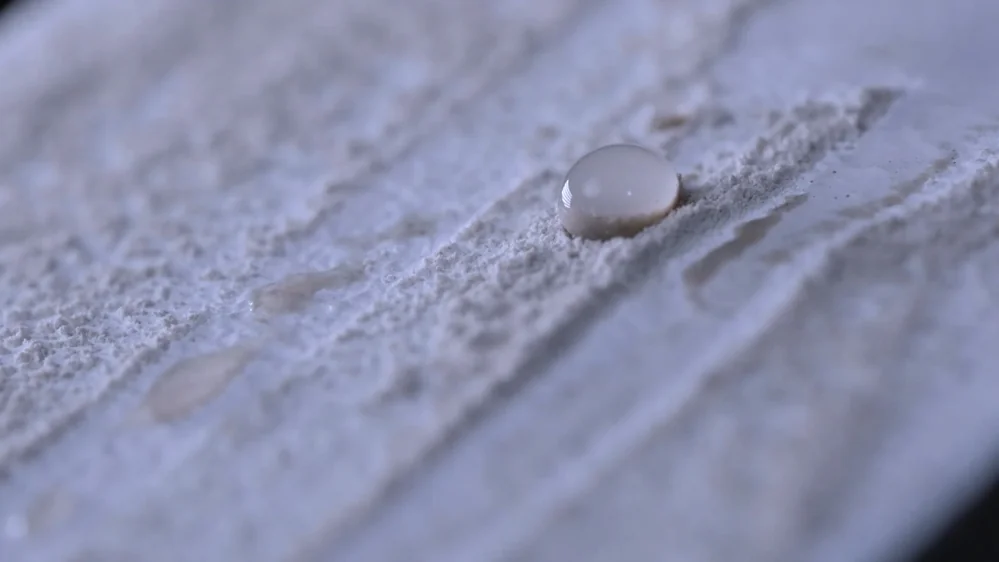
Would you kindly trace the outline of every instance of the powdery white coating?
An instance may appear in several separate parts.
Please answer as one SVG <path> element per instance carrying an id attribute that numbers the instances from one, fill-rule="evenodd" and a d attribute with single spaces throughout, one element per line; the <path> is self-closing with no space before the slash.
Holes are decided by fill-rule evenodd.
<path id="1" fill-rule="evenodd" d="M 992 183 L 970 192 L 961 178 L 997 161 L 993 77 L 974 64 L 993 45 L 998 3 L 921 0 L 761 2 L 754 0 L 503 0 L 416 0 L 240 2 L 98 0 L 37 3 L 34 22 L 0 19 L 0 68 L 19 79 L 0 82 L 0 301 L 0 551 L 4 560 L 347 560 L 359 562 L 501 560 L 874 561 L 869 538 L 899 536 L 901 519 L 941 511 L 972 454 L 989 455 L 996 422 L 995 342 L 999 337 L 997 194 Z M 684 175 L 684 205 L 638 238 L 585 244 L 565 235 L 551 207 L 559 179 L 585 147 L 625 138 L 667 153 Z M 183 361 L 237 345 L 259 345 L 260 353 L 215 397 L 170 425 L 132 423 L 157 381 Z M 798 192 L 809 198 L 697 287 L 707 311 L 688 302 L 682 273 Z M 952 107 L 923 103 L 893 77 L 902 64 L 915 81 L 956 95 Z M 928 457 L 899 453 L 896 434 L 914 409 L 932 421 L 911 438 Z M 958 150 L 946 176 L 914 185 L 947 151 Z M 361 282 L 318 284 L 324 273 L 364 268 Z M 414 234 L 405 217 L 430 215 L 435 235 Z M 684 126 L 664 128 L 658 109 L 687 118 Z M 857 488 L 872 460 L 884 477 Z M 75 509 L 53 509 L 52 491 L 66 494 Z M 980 118 L 968 97 L 974 92 L 990 105 Z M 956 412 L 934 405 L 965 396 Z M 936 198 L 927 212 L 915 212 L 925 195 Z M 828 557 L 808 556 L 820 539 Z"/>
<path id="2" fill-rule="evenodd" d="M 597 149 L 587 154 L 574 164 L 567 174 L 561 189 L 558 204 L 559 216 L 563 226 L 570 234 L 584 238 L 603 239 L 621 236 L 631 236 L 662 219 L 676 204 L 680 191 L 680 179 L 673 166 L 663 158 L 640 146 L 617 143 Z"/>

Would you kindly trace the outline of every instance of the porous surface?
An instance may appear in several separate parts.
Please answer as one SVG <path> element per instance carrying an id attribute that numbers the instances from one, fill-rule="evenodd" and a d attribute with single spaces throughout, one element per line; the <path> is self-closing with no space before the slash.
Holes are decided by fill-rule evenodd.
<path id="1" fill-rule="evenodd" d="M 999 98 L 994 61 L 999 4 L 991 0 L 492 0 L 35 0 L 0 20 L 0 561 L 198 560 L 497 561 L 873 561 L 908 548 L 979 483 L 999 442 Z M 594 242 L 565 236 L 552 201 L 569 166 L 597 146 L 623 142 L 649 146 L 683 173 L 685 200 L 667 218 L 633 237 Z"/>

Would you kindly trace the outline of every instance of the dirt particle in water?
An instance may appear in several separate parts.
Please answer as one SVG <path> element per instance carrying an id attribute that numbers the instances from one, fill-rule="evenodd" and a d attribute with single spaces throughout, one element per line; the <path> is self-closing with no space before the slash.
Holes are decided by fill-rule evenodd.
<path id="1" fill-rule="evenodd" d="M 233 378 L 238 375 L 253 358 L 257 350 L 243 346 L 235 346 L 202 355 L 182 360 L 166 371 L 157 379 L 148 392 L 142 404 L 142 416 L 156 422 L 171 422 L 187 416 L 220 395 L 226 388 Z"/>

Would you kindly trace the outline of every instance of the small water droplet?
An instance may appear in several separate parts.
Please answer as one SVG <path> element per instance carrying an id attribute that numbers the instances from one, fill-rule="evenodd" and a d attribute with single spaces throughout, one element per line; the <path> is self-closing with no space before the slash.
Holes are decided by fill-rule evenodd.
<path id="1" fill-rule="evenodd" d="M 222 393 L 234 377 L 239 374 L 255 354 L 255 350 L 247 347 L 235 346 L 210 353 L 182 360 L 162 374 L 152 386 L 145 397 L 142 408 L 146 416 L 157 422 L 169 422 L 182 418 L 211 401 Z"/>
<path id="2" fill-rule="evenodd" d="M 569 234 L 584 238 L 601 239 L 633 235 L 662 219 L 677 204 L 680 193 L 680 178 L 671 164 L 651 151 L 635 145 L 618 144 L 603 147 L 585 155 L 572 166 L 561 189 L 558 211 L 563 226 Z"/>

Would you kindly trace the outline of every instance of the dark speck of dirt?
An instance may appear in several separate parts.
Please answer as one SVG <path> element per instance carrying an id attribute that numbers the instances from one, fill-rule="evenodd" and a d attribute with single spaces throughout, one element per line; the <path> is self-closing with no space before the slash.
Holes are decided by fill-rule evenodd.
<path id="1" fill-rule="evenodd" d="M 660 131 L 668 130 L 680 127 L 686 124 L 689 120 L 689 116 L 678 114 L 670 114 L 666 115 L 656 116 L 652 122 L 652 129 Z"/>

